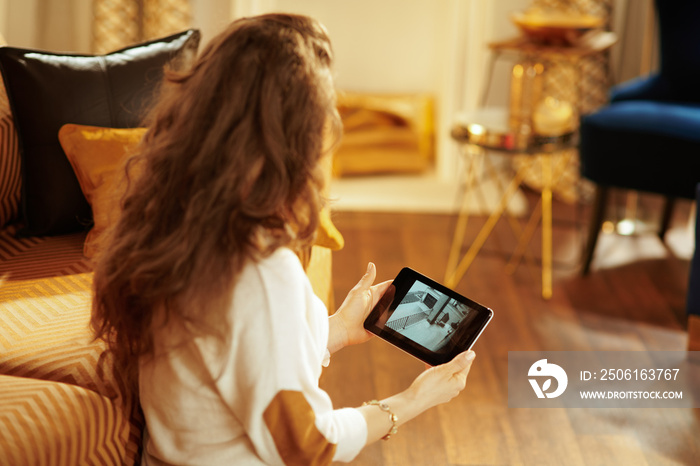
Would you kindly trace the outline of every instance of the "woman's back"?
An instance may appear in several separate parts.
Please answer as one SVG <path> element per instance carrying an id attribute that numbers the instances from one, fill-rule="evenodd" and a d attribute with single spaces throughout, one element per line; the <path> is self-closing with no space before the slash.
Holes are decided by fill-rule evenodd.
<path id="1" fill-rule="evenodd" d="M 150 437 L 145 446 L 144 457 L 179 464 L 256 464 L 263 460 L 270 465 L 299 458 L 307 442 L 316 443 L 311 455 L 334 455 L 339 434 L 352 437 L 345 448 L 358 449 L 364 444 L 366 433 L 362 420 L 354 410 L 344 410 L 334 413 L 329 397 L 317 387 L 328 339 L 327 310 L 314 294 L 296 255 L 286 248 L 281 248 L 268 258 L 246 264 L 236 282 L 226 322 L 221 322 L 222 327 L 231 326 L 225 342 L 213 335 L 200 336 L 192 341 L 186 328 L 173 322 L 164 326 L 154 324 L 156 355 L 143 360 L 140 366 L 140 396 Z M 298 441 L 296 445 L 287 441 L 291 430 Z M 286 448 L 277 448 L 283 442 Z"/>

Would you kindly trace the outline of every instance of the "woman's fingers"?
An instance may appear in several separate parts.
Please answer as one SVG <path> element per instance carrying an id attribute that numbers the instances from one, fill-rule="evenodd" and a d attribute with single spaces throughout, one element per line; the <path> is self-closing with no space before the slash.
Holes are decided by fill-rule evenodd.
<path id="1" fill-rule="evenodd" d="M 376 268 L 375 263 L 369 262 L 366 272 L 355 286 L 354 289 L 365 290 L 369 290 L 374 281 L 376 277 Z"/>
<path id="2" fill-rule="evenodd" d="M 449 363 L 454 372 L 461 372 L 469 368 L 470 368 L 471 364 L 475 358 L 475 351 L 469 350 L 458 355 Z"/>
<path id="3" fill-rule="evenodd" d="M 378 284 L 371 287 L 372 299 L 371 307 L 374 307 L 390 286 L 394 282 L 391 280 L 389 280 Z"/>

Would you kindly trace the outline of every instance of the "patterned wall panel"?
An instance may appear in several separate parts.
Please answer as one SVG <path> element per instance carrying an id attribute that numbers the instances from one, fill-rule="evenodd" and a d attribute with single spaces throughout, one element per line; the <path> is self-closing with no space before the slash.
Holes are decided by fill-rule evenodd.
<path id="1" fill-rule="evenodd" d="M 105 53 L 122 48 L 135 43 L 172 34 L 189 28 L 191 24 L 191 8 L 188 0 L 93 0 L 93 53 Z"/>
<path id="2" fill-rule="evenodd" d="M 147 0 L 143 2 L 143 33 L 144 39 L 150 39 L 165 36 L 191 27 L 191 12 L 189 0 Z"/>
<path id="3" fill-rule="evenodd" d="M 139 41 L 139 13 L 138 2 L 130 0 L 94 0 L 93 5 L 93 13 L 94 17 L 93 28 L 93 52 L 101 54 L 116 50 Z"/>

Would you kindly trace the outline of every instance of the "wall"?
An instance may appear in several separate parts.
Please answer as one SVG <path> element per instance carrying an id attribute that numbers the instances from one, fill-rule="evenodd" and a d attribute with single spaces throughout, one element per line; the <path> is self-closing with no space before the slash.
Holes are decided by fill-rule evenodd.
<path id="1" fill-rule="evenodd" d="M 325 24 L 333 41 L 336 54 L 337 86 L 343 89 L 370 92 L 430 92 L 437 98 L 437 124 L 438 178 L 453 179 L 458 173 L 456 146 L 449 139 L 449 128 L 457 112 L 477 108 L 481 99 L 489 56 L 487 42 L 515 35 L 517 31 L 508 18 L 511 11 L 524 9 L 530 4 L 529 0 L 261 0 L 192 0 L 193 26 L 201 29 L 205 42 L 236 17 L 274 11 L 298 12 L 315 16 Z M 0 0 L 0 30 L 10 45 L 86 53 L 90 51 L 90 36 L 91 0 Z M 624 53 L 614 50 L 616 76 L 627 78 L 639 74 L 641 44 L 645 28 L 640 26 L 651 0 L 615 0 L 617 15 L 616 28 L 628 26 L 624 39 Z M 503 105 L 507 96 L 509 69 L 507 63 L 498 63 L 494 75 L 489 105 Z"/>
<path id="2" fill-rule="evenodd" d="M 511 11 L 523 9 L 529 6 L 530 0 L 412 0 L 356 0 L 352 1 L 304 0 L 192 0 L 193 26 L 201 28 L 205 42 L 235 17 L 277 10 L 304 13 L 317 17 L 328 27 L 336 48 L 339 87 L 361 91 L 394 92 L 432 91 L 439 94 L 452 93 L 456 100 L 456 107 L 472 107 L 478 103 L 487 55 L 484 47 L 489 41 L 513 35 L 516 31 L 508 17 Z M 90 48 L 92 0 L 0 0 L 0 32 L 11 45 L 88 53 Z M 616 80 L 630 79 L 645 69 L 641 55 L 647 19 L 652 0 L 615 0 L 614 28 L 620 32 L 620 43 L 612 50 Z M 503 79 L 507 74 L 497 70 L 494 87 L 498 89 L 507 84 Z"/>
<path id="3" fill-rule="evenodd" d="M 81 53 L 89 53 L 91 41 L 91 0 L 1 0 L 0 5 L 0 31 L 4 36 L 9 45 L 20 47 L 44 49 L 58 51 L 67 51 Z"/>
<path id="4" fill-rule="evenodd" d="M 487 44 L 492 41 L 515 36 L 518 32 L 509 17 L 511 12 L 525 9 L 531 4 L 531 0 L 411 0 L 365 0 L 343 1 L 309 0 L 231 0 L 232 13 L 237 16 L 274 11 L 286 11 L 312 15 L 325 24 L 333 41 L 336 54 L 336 83 L 340 89 L 370 92 L 429 92 L 437 98 L 436 124 L 438 161 L 437 172 L 439 178 L 450 179 L 458 175 L 459 169 L 457 149 L 449 137 L 450 126 L 458 112 L 473 110 L 480 105 L 485 87 L 486 69 L 489 59 Z M 616 20 L 614 28 L 628 27 L 629 31 L 624 36 L 625 53 L 613 50 L 615 76 L 628 78 L 639 74 L 642 37 L 645 31 L 640 24 L 651 0 L 615 0 Z M 496 62 L 487 105 L 502 106 L 507 103 L 511 62 L 501 60 Z"/>

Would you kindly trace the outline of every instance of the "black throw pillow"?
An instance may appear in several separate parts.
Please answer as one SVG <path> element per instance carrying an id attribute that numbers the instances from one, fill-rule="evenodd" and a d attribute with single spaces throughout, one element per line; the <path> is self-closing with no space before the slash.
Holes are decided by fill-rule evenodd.
<path id="1" fill-rule="evenodd" d="M 138 127 L 157 93 L 165 65 L 176 58 L 180 64 L 193 58 L 199 45 L 200 32 L 193 29 L 163 38 L 132 46 L 104 55 L 63 54 L 10 47 L 0 47 L 0 66 L 18 135 L 22 168 L 20 215 L 24 227 L 18 233 L 23 236 L 57 235 L 87 229 L 92 223 L 91 209 L 83 195 L 73 170 L 61 147 L 58 137 L 59 129 L 67 123 L 118 128 Z"/>

